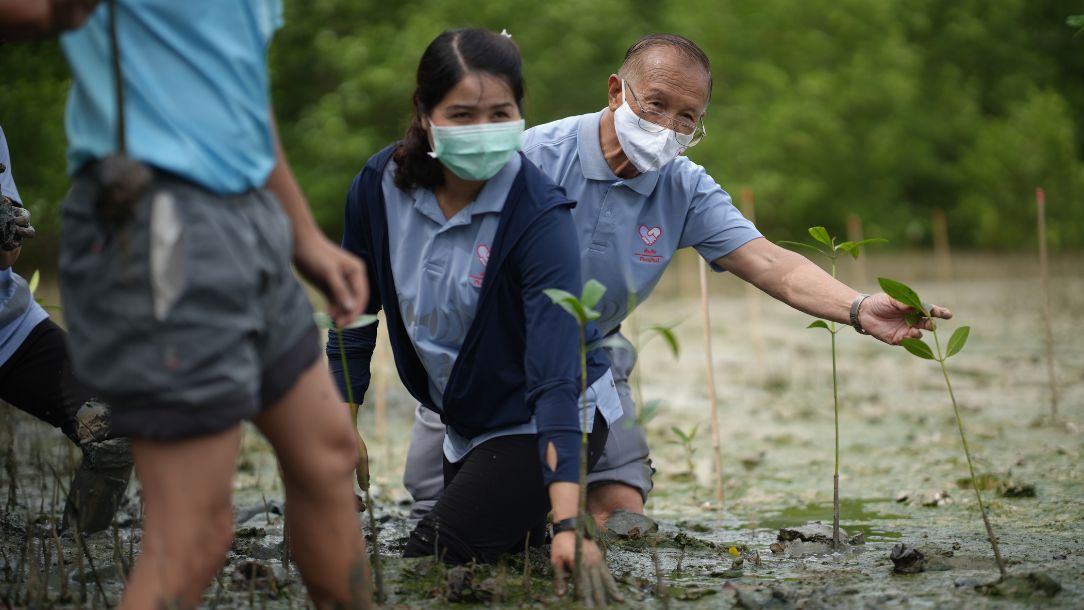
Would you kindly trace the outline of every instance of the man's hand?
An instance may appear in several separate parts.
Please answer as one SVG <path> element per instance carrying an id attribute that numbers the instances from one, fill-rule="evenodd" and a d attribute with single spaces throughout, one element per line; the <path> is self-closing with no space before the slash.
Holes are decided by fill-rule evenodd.
<path id="1" fill-rule="evenodd" d="M 582 567 L 583 573 L 576 579 L 577 597 L 582 600 L 587 607 L 604 607 L 611 601 L 620 602 L 624 601 L 599 549 L 593 540 L 583 540 L 583 548 Z M 566 596 L 568 589 L 568 577 L 573 573 L 575 564 L 575 532 L 564 531 L 555 535 L 551 547 L 551 562 L 555 575 L 556 592 L 558 596 Z"/>
<path id="2" fill-rule="evenodd" d="M 933 330 L 934 321 L 921 317 L 914 327 L 907 322 L 906 316 L 913 312 L 912 308 L 897 301 L 882 292 L 872 295 L 863 302 L 859 311 L 859 323 L 870 335 L 888 344 L 898 345 L 903 338 L 918 338 L 922 336 L 921 330 Z M 929 312 L 934 318 L 951 319 L 952 313 L 949 309 L 930 304 Z"/>
<path id="3" fill-rule="evenodd" d="M 324 294 L 328 302 L 328 312 L 337 325 L 343 327 L 358 318 L 364 310 L 368 300 L 368 286 L 364 266 L 358 258 L 334 244 L 315 228 L 298 239 L 294 249 L 294 262 L 301 274 Z"/>

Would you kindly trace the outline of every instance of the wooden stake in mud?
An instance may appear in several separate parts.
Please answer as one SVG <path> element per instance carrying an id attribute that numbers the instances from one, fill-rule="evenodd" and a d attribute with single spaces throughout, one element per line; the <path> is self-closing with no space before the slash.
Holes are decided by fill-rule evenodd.
<path id="1" fill-rule="evenodd" d="M 939 279 L 943 281 L 951 281 L 952 277 L 952 269 L 949 240 L 946 217 L 942 209 L 937 208 L 933 210 L 931 218 L 933 232 L 934 250 Z"/>
<path id="2" fill-rule="evenodd" d="M 387 441 L 387 371 L 388 365 L 387 351 L 388 347 L 385 342 L 378 339 L 376 349 L 375 398 L 375 429 L 377 440 L 385 446 L 386 454 L 390 452 Z"/>
<path id="3" fill-rule="evenodd" d="M 713 454 L 714 461 L 713 466 L 715 499 L 720 505 L 724 502 L 723 471 L 716 391 L 714 376 L 708 289 L 707 278 L 707 263 L 700 257 L 699 262 L 699 272 L 706 366 L 707 380 L 707 386 L 710 408 Z"/>
<path id="4" fill-rule="evenodd" d="M 848 240 L 856 243 L 861 242 L 864 238 L 862 220 L 857 214 L 849 214 L 847 221 L 847 230 Z M 862 286 L 867 280 L 868 276 L 867 272 L 866 261 L 864 257 L 860 257 L 854 260 L 855 266 L 855 275 L 853 285 Z"/>
<path id="5" fill-rule="evenodd" d="M 1045 193 L 1041 187 L 1036 187 L 1040 266 L 1041 285 L 1043 296 L 1043 305 L 1042 310 L 1045 332 L 1045 344 L 1052 417 L 1058 417 L 1058 402 L 1053 344 L 1053 339 L 1049 290 L 1049 278 L 1047 250 L 1045 208 Z"/>

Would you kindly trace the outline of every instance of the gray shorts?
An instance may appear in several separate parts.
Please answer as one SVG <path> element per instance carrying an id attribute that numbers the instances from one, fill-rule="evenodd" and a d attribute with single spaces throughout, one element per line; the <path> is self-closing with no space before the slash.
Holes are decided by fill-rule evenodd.
<path id="1" fill-rule="evenodd" d="M 655 471 L 651 464 L 644 428 L 636 423 L 635 407 L 629 382 L 629 377 L 636 362 L 635 352 L 630 348 L 607 348 L 616 387 L 622 404 L 623 414 L 610 428 L 605 447 L 599 461 L 588 476 L 589 488 L 610 483 L 622 483 L 638 489 L 645 501 L 653 486 L 652 477 Z M 419 519 L 432 509 L 444 488 L 443 469 L 443 441 L 445 428 L 437 414 L 419 405 L 416 412 L 404 475 L 404 485 L 414 500 L 410 516 L 413 521 Z"/>
<path id="2" fill-rule="evenodd" d="M 91 170 L 76 177 L 62 209 L 60 285 L 73 365 L 77 376 L 112 406 L 114 433 L 157 440 L 187 438 L 225 430 L 275 404 L 319 357 L 319 339 L 308 298 L 291 271 L 292 236 L 289 222 L 276 198 L 266 190 L 225 197 L 160 172 L 138 204 L 134 219 L 120 231 L 106 230 L 95 212 L 99 188 Z"/>

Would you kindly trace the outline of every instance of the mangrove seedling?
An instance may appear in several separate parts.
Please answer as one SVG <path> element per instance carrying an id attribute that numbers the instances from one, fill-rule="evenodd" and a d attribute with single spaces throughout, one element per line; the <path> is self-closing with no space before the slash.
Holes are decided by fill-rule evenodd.
<path id="1" fill-rule="evenodd" d="M 833 507 L 833 550 L 838 550 L 840 542 L 840 522 L 839 473 L 840 468 L 839 449 L 840 442 L 839 425 L 839 403 L 836 340 L 836 334 L 842 329 L 833 321 L 815 320 L 806 327 L 827 329 L 831 337 L 832 382 L 834 409 L 834 440 Z M 874 238 L 857 241 L 845 241 L 837 244 L 835 237 L 830 235 L 823 226 L 808 228 L 809 235 L 827 249 L 801 242 L 779 241 L 781 245 L 796 246 L 812 250 L 829 259 L 831 264 L 831 274 L 834 279 L 837 275 L 837 261 L 843 253 L 849 254 L 857 261 L 861 250 L 864 246 L 887 242 L 882 238 Z"/>
<path id="2" fill-rule="evenodd" d="M 970 326 L 961 326 L 953 332 L 943 350 L 935 324 L 931 330 L 934 340 L 935 352 L 924 340 L 913 338 L 904 338 L 900 343 L 911 354 L 923 359 L 936 361 L 940 366 L 954 411 L 955 418 L 969 470 L 971 483 L 975 493 L 983 522 L 1002 578 L 1006 577 L 1006 569 L 1000 553 L 997 539 L 993 531 L 983 501 L 959 409 L 948 372 L 946 361 L 962 350 L 969 336 Z M 920 318 L 931 319 L 931 306 L 923 302 L 915 291 L 903 283 L 886 278 L 878 278 L 883 291 L 896 300 L 913 308 L 914 312 L 908 321 L 913 325 L 918 322 Z"/>
<path id="3" fill-rule="evenodd" d="M 573 317 L 577 322 L 579 330 L 579 352 L 581 387 L 580 399 L 581 435 L 579 471 L 578 476 L 579 490 L 574 562 L 574 582 L 576 598 L 585 601 L 585 576 L 582 564 L 583 542 L 589 517 L 586 508 L 587 486 L 587 458 L 588 450 L 587 413 L 588 407 L 586 399 L 587 383 L 587 366 L 586 357 L 588 349 L 586 342 L 586 323 L 599 319 L 602 314 L 594 309 L 606 290 L 605 286 L 596 280 L 590 278 L 585 284 L 579 298 L 564 290 L 551 288 L 543 290 L 544 294 Z"/>
<path id="4" fill-rule="evenodd" d="M 385 599 L 381 558 L 379 551 L 379 533 L 375 516 L 375 509 L 370 490 L 370 482 L 367 447 L 358 429 L 359 406 L 354 399 L 342 333 L 346 330 L 367 326 L 377 321 L 377 315 L 364 315 L 343 327 L 336 324 L 326 312 L 315 312 L 314 317 L 317 327 L 333 330 L 336 334 L 344 379 L 351 420 L 357 443 L 359 455 L 355 473 L 358 484 L 364 495 L 364 500 L 368 511 L 373 544 L 371 550 L 376 603 L 383 603 Z"/>
<path id="5" fill-rule="evenodd" d="M 690 475 L 694 475 L 695 469 L 695 465 L 693 459 L 696 449 L 692 444 L 698 431 L 699 425 L 696 425 L 687 433 L 675 426 L 671 426 L 671 430 L 678 439 L 678 441 L 673 441 L 682 446 L 687 470 Z"/>

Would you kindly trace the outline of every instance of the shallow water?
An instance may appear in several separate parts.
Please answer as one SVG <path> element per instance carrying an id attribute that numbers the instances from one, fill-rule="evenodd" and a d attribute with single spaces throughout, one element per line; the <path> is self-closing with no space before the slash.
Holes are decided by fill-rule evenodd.
<path id="1" fill-rule="evenodd" d="M 711 309 L 726 497 L 721 507 L 713 499 L 710 425 L 693 259 L 683 258 L 636 316 L 641 326 L 679 321 L 680 357 L 674 360 L 661 341 L 640 338 L 643 399 L 665 399 L 662 410 L 647 426 L 657 473 L 647 512 L 661 524 L 656 539 L 611 543 L 608 559 L 632 607 L 925 608 L 1078 608 L 1084 606 L 1084 434 L 1084 350 L 1079 329 L 1084 315 L 1084 268 L 1074 256 L 1056 260 L 1053 300 L 1061 418 L 1050 420 L 1041 326 L 1031 259 L 1024 257 L 967 257 L 954 260 L 955 282 L 937 278 L 928 260 L 916 255 L 872 258 L 869 271 L 910 281 L 925 299 L 954 308 L 958 319 L 942 325 L 945 337 L 960 324 L 972 325 L 971 341 L 949 364 L 978 471 L 1036 486 L 1036 498 L 1003 498 L 995 488 L 983 493 L 1010 572 L 1045 572 L 1064 587 L 1055 597 L 1000 598 L 981 594 L 974 588 L 998 576 L 971 489 L 957 486 L 968 470 L 938 366 L 845 330 L 839 335 L 842 528 L 865 536 L 865 543 L 834 555 L 814 546 L 775 555 L 769 548 L 780 529 L 815 520 L 831 523 L 833 431 L 828 335 L 822 330 L 804 330 L 809 318 L 761 295 L 752 297 L 734 277 L 714 277 Z M 42 576 L 44 562 L 23 558 L 42 556 L 40 515 L 53 513 L 75 457 L 59 434 L 3 406 L 0 441 L 11 447 L 19 484 L 14 507 L 3 512 L 0 552 L 0 600 L 64 607 L 79 603 L 60 603 L 61 582 L 52 533 L 49 578 Z M 304 607 L 297 569 L 281 570 L 281 520 L 273 508 L 283 499 L 275 464 L 266 442 L 247 428 L 235 483 L 239 536 L 220 579 L 207 590 L 208 607 Z M 399 482 L 413 404 L 392 378 L 387 395 L 387 418 L 379 430 L 368 406 L 361 422 L 370 448 L 381 528 L 380 547 L 388 565 L 389 603 L 415 608 L 480 605 L 481 592 L 453 605 L 444 568 L 396 558 L 406 535 L 406 494 Z M 499 591 L 488 602 L 495 607 L 553 602 L 543 555 L 535 553 L 525 582 L 521 556 L 473 574 L 475 586 L 490 577 Z M 138 549 L 138 484 L 133 482 L 117 533 L 103 533 L 87 539 L 107 600 L 116 602 L 121 584 L 114 565 Z M 923 574 L 893 576 L 889 549 L 901 542 L 921 549 L 930 561 Z M 75 540 L 61 535 L 68 593 L 77 595 L 85 584 L 88 606 L 97 587 L 92 577 L 78 578 Z M 698 424 L 691 476 L 671 425 L 687 430 Z M 278 570 L 282 583 L 242 578 L 250 559 Z M 949 501 L 934 508 L 896 500 L 903 494 L 913 496 L 947 491 Z M 658 596 L 655 555 L 669 601 Z M 3 473 L 0 503 L 6 505 L 11 481 Z M 738 569 L 731 548 L 743 558 Z"/>

